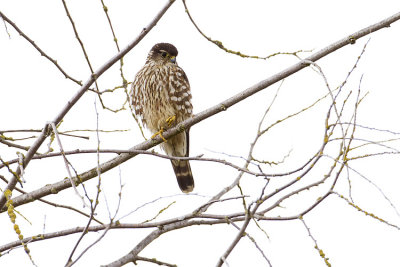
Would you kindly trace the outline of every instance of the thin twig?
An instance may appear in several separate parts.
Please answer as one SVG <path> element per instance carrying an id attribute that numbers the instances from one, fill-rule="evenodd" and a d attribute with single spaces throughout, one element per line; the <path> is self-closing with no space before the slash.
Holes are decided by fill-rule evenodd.
<path id="1" fill-rule="evenodd" d="M 329 257 L 328 259 L 322 249 L 318 246 L 317 241 L 311 233 L 310 229 L 307 225 L 302 217 L 299 217 L 300 220 L 303 224 L 307 231 L 309 236 L 313 241 L 315 245 L 314 247 L 318 252 L 320 256 L 324 261 L 326 265 L 330 267 L 331 265 L 329 261 Z"/>
<path id="2" fill-rule="evenodd" d="M 74 32 L 76 38 L 79 43 L 85 58 L 89 67 L 90 71 L 93 76 L 94 72 L 94 71 L 90 62 L 89 57 L 87 53 L 83 43 L 80 37 L 76 28 L 75 22 L 70 14 L 69 10 L 65 1 L 66 0 L 62 0 L 63 5 L 67 16 L 70 22 Z M 97 83 L 95 79 L 95 84 L 97 88 Z"/>
<path id="3" fill-rule="evenodd" d="M 262 256 L 267 262 L 270 267 L 272 267 L 272 265 L 270 261 L 267 257 L 264 252 L 261 248 L 257 243 L 255 239 L 250 234 L 246 232 L 245 234 L 255 246 L 259 252 L 260 252 Z M 231 226 L 232 225 L 238 230 L 240 230 L 240 227 L 235 223 L 231 222 Z"/>
<path id="4" fill-rule="evenodd" d="M 271 54 L 267 56 L 260 56 L 248 55 L 241 52 L 232 50 L 225 47 L 222 42 L 218 40 L 214 40 L 210 37 L 205 34 L 201 30 L 195 22 L 190 13 L 185 0 L 182 0 L 186 12 L 189 18 L 189 19 L 199 33 L 206 39 L 210 42 L 214 44 L 221 49 L 228 53 L 232 54 L 237 55 L 243 58 L 249 58 L 266 60 L 278 55 L 291 55 L 296 57 L 300 59 L 298 56 L 299 53 L 312 52 L 312 50 L 300 50 L 293 52 L 276 52 Z"/>
<path id="5" fill-rule="evenodd" d="M 13 143 L 5 140 L 0 136 L 0 143 L 1 143 L 8 146 L 8 147 L 12 147 L 23 150 L 28 151 L 30 147 L 28 146 L 24 146 Z"/>
<path id="6" fill-rule="evenodd" d="M 54 123 L 50 123 L 51 126 L 54 133 L 60 149 L 60 152 L 63 158 L 68 175 L 69 180 L 75 192 L 75 193 L 79 198 L 82 201 L 83 207 L 88 207 L 84 200 L 84 197 L 80 195 L 80 194 L 77 189 L 70 170 L 69 166 L 70 164 L 66 157 L 61 141 L 59 137 L 57 128 L 55 124 Z"/>
<path id="7" fill-rule="evenodd" d="M 96 209 L 99 203 L 99 198 L 101 190 L 101 183 L 100 160 L 100 155 L 99 151 L 100 147 L 99 124 L 99 114 L 97 109 L 96 100 L 94 106 L 96 114 L 96 124 L 97 150 L 96 154 L 97 158 L 97 165 L 98 183 L 96 187 L 97 189 L 96 196 L 94 201 L 90 200 L 91 215 L 85 228 L 82 232 L 72 251 L 71 252 L 69 257 L 67 261 L 66 267 L 70 267 L 74 265 L 86 252 L 96 244 L 105 236 L 109 229 L 109 227 L 105 229 L 103 233 L 98 239 L 83 250 L 78 256 L 75 260 L 72 260 L 73 255 L 81 241 L 82 241 L 84 236 L 88 233 L 87 230 L 90 226 L 95 214 Z M 110 224 L 111 225 L 113 221 L 111 219 Z"/>
<path id="8" fill-rule="evenodd" d="M 141 256 L 136 256 L 136 259 L 133 261 L 136 265 L 136 261 L 142 261 L 149 262 L 162 266 L 177 267 L 177 265 L 173 264 L 171 264 L 157 260 L 153 258 L 149 259 L 151 258 L 139 257 Z"/>
<path id="9" fill-rule="evenodd" d="M 14 22 L 13 22 L 0 11 L 0 17 L 9 24 L 25 39 L 43 56 L 53 63 L 65 77 L 66 78 L 71 80 L 79 85 L 82 85 L 82 81 L 79 81 L 73 78 L 66 73 L 60 66 L 57 61 L 49 56 L 31 39 L 21 30 L 17 26 Z"/>

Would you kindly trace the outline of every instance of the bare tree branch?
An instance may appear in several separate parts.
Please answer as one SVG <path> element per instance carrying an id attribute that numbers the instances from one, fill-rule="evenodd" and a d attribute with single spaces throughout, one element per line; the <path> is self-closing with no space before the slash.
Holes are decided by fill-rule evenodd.
<path id="1" fill-rule="evenodd" d="M 197 114 L 193 117 L 183 122 L 163 133 L 164 138 L 168 138 L 175 135 L 207 118 L 226 110 L 228 108 L 254 94 L 310 65 L 304 62 L 314 62 L 339 49 L 347 45 L 352 44 L 360 38 L 383 28 L 389 27 L 392 23 L 400 19 L 400 12 L 399 12 L 379 22 L 358 31 L 324 48 L 308 57 L 303 61 L 301 61 L 254 85 L 224 101 L 216 105 Z M 61 181 L 55 184 L 46 186 L 27 195 L 20 196 L 13 199 L 15 206 L 32 201 L 36 199 L 70 187 L 71 185 L 69 181 Z M 130 45 L 115 56 L 95 73 L 97 78 L 101 74 L 124 55 L 141 40 L 151 27 L 152 28 L 173 2 L 172 0 L 165 6 L 147 28 Z M 100 171 L 104 173 L 113 168 L 137 155 L 137 153 L 124 153 L 100 165 Z M 54 122 L 58 122 L 78 100 L 87 89 L 94 81 L 94 77 L 91 77 L 54 120 Z M 25 157 L 25 167 L 32 157 L 46 137 L 48 127 L 46 124 L 41 135 L 32 146 Z M 133 150 L 146 150 L 162 142 L 159 136 L 154 139 L 146 141 L 131 148 Z M 85 172 L 80 175 L 81 181 L 85 181 L 97 176 L 96 167 Z M 11 178 L 7 189 L 13 189 L 16 183 L 15 177 Z M 4 195 L 0 200 L 0 206 L 4 206 L 5 201 Z"/>

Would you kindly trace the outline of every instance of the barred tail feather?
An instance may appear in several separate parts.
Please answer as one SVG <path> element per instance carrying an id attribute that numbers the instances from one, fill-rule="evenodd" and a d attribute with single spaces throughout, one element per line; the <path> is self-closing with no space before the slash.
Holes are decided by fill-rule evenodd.
<path id="1" fill-rule="evenodd" d="M 187 193 L 191 192 L 193 190 L 194 186 L 194 181 L 190 166 L 189 161 L 183 160 L 171 160 L 172 165 L 177 179 L 178 184 L 182 192 Z"/>

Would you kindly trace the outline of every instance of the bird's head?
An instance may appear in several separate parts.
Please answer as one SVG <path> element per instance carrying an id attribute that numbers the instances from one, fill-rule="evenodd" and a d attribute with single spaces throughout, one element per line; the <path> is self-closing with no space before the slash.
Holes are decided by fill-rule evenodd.
<path id="1" fill-rule="evenodd" d="M 176 58 L 178 54 L 178 51 L 174 45 L 167 43 L 159 43 L 155 45 L 154 45 L 150 51 L 148 56 L 147 61 L 151 60 L 162 64 L 167 64 L 169 63 L 176 64 Z"/>

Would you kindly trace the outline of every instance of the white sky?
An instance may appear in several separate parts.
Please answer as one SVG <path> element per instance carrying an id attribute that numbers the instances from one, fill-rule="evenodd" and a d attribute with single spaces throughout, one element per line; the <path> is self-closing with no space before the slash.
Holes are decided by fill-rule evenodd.
<path id="1" fill-rule="evenodd" d="M 316 51 L 335 41 L 398 12 L 400 1 L 255 1 L 191 1 L 186 2 L 199 27 L 210 37 L 223 42 L 226 47 L 247 54 L 265 56 L 273 53 L 312 49 Z M 124 58 L 124 74 L 130 83 L 144 62 L 148 51 L 156 42 L 172 42 L 179 50 L 178 62 L 188 76 L 192 89 L 194 113 L 202 111 L 297 62 L 294 56 L 278 56 L 266 61 L 240 58 L 226 53 L 204 39 L 189 21 L 181 1 L 176 1 L 148 36 Z M 102 185 L 103 189 L 98 214 L 106 222 L 108 217 L 104 195 L 113 213 L 118 201 L 119 175 L 124 185 L 118 219 L 145 203 L 163 196 L 169 196 L 125 218 L 121 222 L 140 222 L 155 216 L 159 210 L 176 201 L 159 219 L 167 219 L 192 211 L 234 180 L 238 171 L 215 163 L 191 162 L 198 195 L 181 196 L 170 164 L 167 160 L 141 155 L 103 175 Z M 79 88 L 76 84 L 64 78 L 61 73 L 8 25 L 9 38 L 2 22 L 0 28 L 0 129 L 40 129 L 57 114 Z M 346 47 L 319 61 L 331 87 L 336 88 L 351 69 L 369 37 L 367 49 L 347 84 L 346 90 L 356 94 L 362 74 L 361 94 L 369 92 L 359 109 L 358 124 L 400 133 L 398 120 L 399 102 L 400 22 L 388 28 L 361 39 L 354 45 Z M 304 217 L 313 234 L 333 266 L 399 266 L 400 231 L 363 214 L 335 196 L 331 196 Z M 86 81 L 90 73 L 62 5 L 61 1 L 21 1 L 0 1 L 0 9 L 75 79 Z M 249 145 L 254 138 L 259 120 L 272 99 L 278 86 L 274 85 L 227 110 L 191 128 L 191 154 L 225 159 L 242 166 L 242 160 L 224 155 L 247 156 Z M 230 225 L 196 226 L 163 235 L 138 255 L 184 266 L 214 266 L 238 232 Z M 264 160 L 279 161 L 291 151 L 290 156 L 280 167 L 263 167 L 266 173 L 289 171 L 306 161 L 321 145 L 328 100 L 319 106 L 276 128 L 263 138 L 255 153 Z M 252 223 L 248 230 L 274 266 L 325 266 L 301 221 L 260 222 L 269 238 Z M 74 1 L 66 1 L 95 70 L 117 52 L 100 1 Z M 303 108 L 328 92 L 323 80 L 315 71 L 308 68 L 286 79 L 265 125 L 269 124 Z M 107 1 L 109 13 L 121 48 L 136 37 L 166 2 L 163 1 Z M 66 210 L 36 203 L 17 208 L 32 224 L 17 215 L 17 221 L 24 237 L 86 225 L 86 218 Z M 393 155 L 356 160 L 351 166 L 376 184 L 396 207 L 400 207 L 399 186 L 399 156 Z M 112 230 L 79 261 L 75 266 L 98 266 L 115 260 L 129 252 L 150 230 Z M 116 113 L 102 111 L 97 100 L 101 130 L 132 129 L 128 132 L 101 134 L 101 148 L 127 149 L 143 141 L 136 125 L 128 111 Z M 350 170 L 353 199 L 360 207 L 396 225 L 400 226 L 400 218 L 378 190 Z M 79 235 L 70 236 L 29 244 L 31 254 L 38 266 L 63 266 Z M 67 175 L 62 159 L 31 161 L 27 169 L 24 190 L 31 191 L 60 180 Z M 65 117 L 61 130 L 96 129 L 95 94 L 87 93 Z M 249 239 L 243 238 L 228 259 L 229 266 L 269 266 Z M 296 215 L 323 193 L 325 188 L 307 191 L 282 204 L 283 208 L 269 215 Z M 80 148 L 96 149 L 95 134 L 78 133 L 92 138 L 88 140 L 62 137 L 65 151 Z M 0 258 L 0 266 L 30 266 L 30 261 L 20 248 Z M 9 219 L 4 212 L 0 217 L 0 246 L 17 239 Z M 118 63 L 98 80 L 102 90 L 121 85 Z M 71 189 L 45 199 L 81 208 L 79 200 Z M 70 160 L 79 173 L 95 166 L 96 156 L 70 156 Z M 263 179 L 245 176 L 241 184 L 254 200 L 263 184 Z M 399 137 L 385 133 L 360 129 L 357 137 L 376 141 Z M 242 211 L 239 200 L 213 207 L 209 212 L 223 214 Z M 104 97 L 106 105 L 118 109 L 126 98 L 121 90 Z M 347 196 L 349 191 L 345 171 L 335 190 Z M 15 151 L 0 144 L 0 156 L 5 160 L 16 158 Z M 326 158 L 320 169 L 316 169 L 307 179 L 318 180 L 327 172 Z M 93 242 L 100 234 L 93 233 L 84 238 L 79 251 Z M 97 183 L 95 179 L 86 184 L 93 197 Z M 379 146 L 360 153 L 371 153 L 381 151 Z M 114 156 L 101 154 L 102 162 Z M 0 169 L 0 174 L 10 178 L 6 170 Z M 239 195 L 235 188 L 227 197 Z M 387 144 L 399 148 L 398 141 Z M 20 143 L 29 146 L 33 139 Z M 138 266 L 153 266 L 139 261 Z"/>

